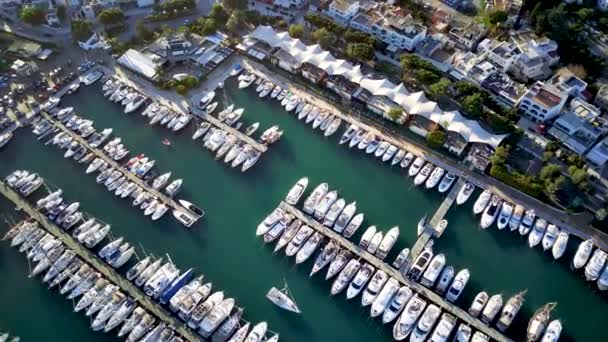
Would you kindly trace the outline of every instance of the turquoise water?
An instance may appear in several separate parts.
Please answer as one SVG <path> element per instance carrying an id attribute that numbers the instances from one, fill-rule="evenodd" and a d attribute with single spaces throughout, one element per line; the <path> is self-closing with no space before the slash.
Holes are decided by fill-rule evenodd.
<path id="1" fill-rule="evenodd" d="M 85 210 L 112 224 L 113 234 L 141 244 L 147 253 L 158 255 L 168 253 L 180 268 L 194 267 L 245 309 L 245 318 L 254 321 L 268 320 L 270 328 L 280 333 L 283 341 L 330 341 L 338 339 L 353 341 L 391 340 L 391 328 L 369 318 L 369 308 L 361 310 L 358 299 L 348 303 L 343 296 L 334 298 L 329 295 L 330 284 L 318 276 L 312 280 L 308 276 L 312 260 L 296 267 L 293 260 L 271 253 L 272 249 L 254 236 L 255 227 L 275 207 L 295 181 L 307 175 L 312 185 L 327 182 L 349 202 L 355 199 L 366 216 L 365 225 L 374 224 L 385 231 L 395 225 L 401 226 L 401 235 L 393 253 L 387 260 L 391 261 L 398 250 L 415 243 L 417 222 L 423 214 L 432 214 L 442 201 L 442 195 L 416 188 L 403 172 L 337 144 L 337 136 L 325 138 L 282 110 L 276 103 L 259 99 L 253 91 L 236 91 L 232 81 L 227 83 L 227 93 L 218 95 L 223 102 L 230 98 L 237 106 L 246 108 L 244 123 L 261 122 L 261 130 L 275 124 L 279 124 L 286 134 L 245 174 L 219 163 L 197 142 L 191 140 L 192 126 L 177 136 L 160 127 L 151 127 L 138 115 L 124 115 L 118 105 L 109 102 L 99 94 L 99 85 L 79 90 L 78 94 L 65 98 L 63 104 L 74 106 L 79 113 L 94 120 L 97 128 L 113 127 L 115 132 L 134 153 L 145 153 L 156 161 L 159 172 L 173 171 L 174 177 L 184 178 L 184 187 L 179 197 L 191 200 L 207 211 L 207 216 L 189 232 L 167 215 L 162 221 L 152 222 L 128 203 L 101 189 L 92 176 L 86 176 L 82 166 L 62 158 L 62 153 L 35 140 L 27 130 L 17 133 L 15 140 L 1 152 L 0 174 L 5 175 L 18 167 L 38 171 L 54 186 L 62 187 L 67 198 L 80 201 Z M 539 248 L 532 250 L 520 235 L 492 228 L 482 232 L 471 212 L 472 201 L 461 208 L 452 209 L 448 214 L 449 226 L 443 237 L 436 242 L 435 250 L 446 253 L 448 263 L 458 268 L 468 267 L 473 275 L 459 303 L 467 309 L 474 295 L 481 290 L 510 296 L 521 289 L 528 289 L 525 306 L 508 335 L 516 340 L 522 340 L 527 322 L 536 308 L 549 301 L 560 302 L 553 316 L 562 318 L 565 328 L 563 340 L 592 341 L 608 340 L 608 333 L 597 328 L 606 322 L 606 298 L 595 291 L 595 284 L 587 284 L 579 273 L 572 273 L 568 265 L 575 246 L 573 242 L 563 259 L 557 262 Z M 9 330 L 25 340 L 108 340 L 110 336 L 90 331 L 86 317 L 72 312 L 70 303 L 55 292 L 48 293 L 38 279 L 27 279 L 27 264 L 19 253 L 3 243 L 0 248 L 0 272 L 4 276 L 0 300 L 3 308 L 15 308 L 0 311 L 0 329 Z M 263 297 L 270 286 L 281 284 L 284 277 L 303 311 L 302 316 L 294 316 L 279 310 Z M 3 198 L 0 205 L 3 215 L 17 215 Z M 171 149 L 161 145 L 161 139 L 166 137 L 173 141 Z M 31 329 L 30 322 L 36 322 L 36 329 Z"/>

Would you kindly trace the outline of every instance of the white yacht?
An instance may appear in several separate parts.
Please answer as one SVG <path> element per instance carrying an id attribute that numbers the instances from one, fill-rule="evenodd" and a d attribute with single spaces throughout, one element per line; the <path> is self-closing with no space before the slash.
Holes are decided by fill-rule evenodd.
<path id="1" fill-rule="evenodd" d="M 558 320 L 554 320 L 549 323 L 541 340 L 541 342 L 556 342 L 559 340 L 562 330 L 562 325 L 561 321 L 557 319 Z"/>
<path id="2" fill-rule="evenodd" d="M 371 277 L 375 269 L 370 263 L 366 263 L 361 267 L 360 267 L 357 273 L 352 281 L 349 285 L 347 291 L 346 298 L 351 299 L 357 296 L 363 289 Z"/>
<path id="3" fill-rule="evenodd" d="M 374 152 L 374 156 L 378 158 L 382 156 L 386 153 L 388 149 L 391 145 L 389 142 L 384 141 L 383 140 Z"/>
<path id="4" fill-rule="evenodd" d="M 286 248 L 286 252 L 285 252 L 287 256 L 293 256 L 297 253 L 314 231 L 314 229 L 310 227 L 306 226 L 302 226 L 293 239 L 288 244 Z"/>
<path id="5" fill-rule="evenodd" d="M 496 294 L 491 297 L 481 313 L 480 319 L 487 324 L 491 324 L 494 319 L 500 311 L 503 304 L 503 299 L 501 294 Z"/>
<path id="6" fill-rule="evenodd" d="M 384 310 L 382 317 L 382 323 L 385 324 L 392 322 L 403 310 L 405 306 L 411 298 L 414 293 L 409 287 L 404 285 L 405 286 L 400 287 L 396 293 L 392 298 L 389 303 Z"/>
<path id="7" fill-rule="evenodd" d="M 314 264 L 309 276 L 311 277 L 319 271 L 326 267 L 336 256 L 340 247 L 331 239 L 323 248 L 315 260 Z"/>
<path id="8" fill-rule="evenodd" d="M 474 317 L 478 317 L 480 313 L 481 313 L 488 301 L 489 297 L 489 295 L 484 290 L 476 295 L 468 311 L 470 315 Z"/>
<path id="9" fill-rule="evenodd" d="M 580 243 L 578 247 L 572 262 L 572 264 L 576 270 L 584 266 L 585 266 L 590 257 L 594 247 L 593 239 L 589 239 Z"/>
<path id="10" fill-rule="evenodd" d="M 461 189 L 460 189 L 456 199 L 456 203 L 457 205 L 461 205 L 468 201 L 468 200 L 474 191 L 476 186 L 471 183 L 467 182 L 465 182 L 465 183 Z"/>
<path id="11" fill-rule="evenodd" d="M 348 250 L 342 249 L 338 253 L 334 260 L 330 264 L 325 278 L 327 281 L 339 273 L 345 266 L 352 256 Z"/>
<path id="12" fill-rule="evenodd" d="M 435 167 L 432 163 L 427 163 L 414 178 L 414 185 L 418 186 L 425 182 L 432 172 L 434 171 Z"/>
<path id="13" fill-rule="evenodd" d="M 263 222 L 259 224 L 256 231 L 256 235 L 259 236 L 263 235 L 268 232 L 271 228 L 281 220 L 285 214 L 285 210 L 280 207 L 277 207 L 265 218 Z"/>
<path id="14" fill-rule="evenodd" d="M 565 232 L 560 232 L 557 236 L 556 240 L 551 249 L 552 249 L 552 254 L 555 260 L 559 259 L 564 253 L 566 249 L 569 238 L 569 234 Z"/>
<path id="15" fill-rule="evenodd" d="M 403 169 L 407 168 L 410 164 L 415 158 L 414 154 L 410 153 L 412 152 L 407 152 L 407 153 L 403 158 L 400 163 L 400 167 Z"/>
<path id="16" fill-rule="evenodd" d="M 405 150 L 401 149 L 400 148 L 391 161 L 391 166 L 393 166 L 399 164 L 404 158 L 407 152 Z"/>
<path id="17" fill-rule="evenodd" d="M 446 295 L 447 300 L 453 303 L 457 300 L 462 293 L 470 277 L 470 273 L 468 269 L 463 269 L 457 273 L 452 283 L 448 289 Z"/>
<path id="18" fill-rule="evenodd" d="M 325 196 L 328 190 L 328 183 L 322 183 L 317 186 L 307 198 L 304 203 L 303 210 L 307 213 L 312 215 L 316 207 L 324 196 Z"/>
<path id="19" fill-rule="evenodd" d="M 408 248 L 403 248 L 393 262 L 392 265 L 394 268 L 399 270 L 406 260 L 409 255 L 410 249 Z"/>
<path id="20" fill-rule="evenodd" d="M 511 324 L 520 310 L 523 305 L 525 293 L 526 295 L 527 290 L 526 290 L 520 292 L 508 299 L 504 307 L 501 312 L 500 316 L 496 325 L 499 330 L 504 332 Z"/>
<path id="21" fill-rule="evenodd" d="M 292 296 L 286 283 L 285 282 L 283 289 L 279 289 L 275 287 L 271 288 L 265 296 L 273 303 L 279 307 L 285 310 L 299 314 L 301 313 L 301 311 L 295 302 Z"/>
<path id="22" fill-rule="evenodd" d="M 433 251 L 429 248 L 425 248 L 418 256 L 414 262 L 407 275 L 411 279 L 417 281 L 422 275 L 433 257 Z"/>
<path id="23" fill-rule="evenodd" d="M 528 236 L 528 242 L 531 249 L 540 243 L 545 233 L 547 226 L 547 221 L 541 218 L 538 218 L 535 223 L 532 230 Z"/>
<path id="24" fill-rule="evenodd" d="M 412 333 L 410 337 L 410 342 L 420 342 L 424 341 L 437 321 L 442 311 L 435 304 L 430 304 L 426 309 Z"/>
<path id="25" fill-rule="evenodd" d="M 482 229 L 485 229 L 492 225 L 496 219 L 499 213 L 502 201 L 497 195 L 492 195 L 490 202 L 484 210 L 481 218 L 480 225 Z"/>
<path id="26" fill-rule="evenodd" d="M 525 208 L 519 204 L 515 206 L 513 213 L 509 221 L 509 230 L 514 231 L 518 229 L 521 223 L 521 221 L 525 212 Z"/>
<path id="27" fill-rule="evenodd" d="M 320 232 L 315 232 L 306 242 L 302 247 L 297 253 L 295 262 L 298 264 L 302 263 L 309 259 L 311 255 L 315 252 L 318 247 L 322 242 L 324 237 Z"/>
<path id="28" fill-rule="evenodd" d="M 234 307 L 235 301 L 232 297 L 227 299 L 225 299 L 212 308 L 212 310 L 204 317 L 199 326 L 198 332 L 205 338 L 209 338 L 222 322 L 227 318 Z"/>
<path id="29" fill-rule="evenodd" d="M 420 282 L 423 286 L 429 287 L 433 287 L 433 286 L 440 274 L 444 267 L 446 262 L 444 254 L 439 254 L 434 256 L 429 265 L 423 274 L 422 278 Z"/>
<path id="30" fill-rule="evenodd" d="M 393 159 L 398 150 L 399 149 L 395 146 L 393 145 L 390 145 L 386 151 L 382 156 L 382 161 L 385 162 L 389 161 L 389 160 Z"/>
<path id="31" fill-rule="evenodd" d="M 308 185 L 308 177 L 304 177 L 297 181 L 297 182 L 290 190 L 287 195 L 285 199 L 286 202 L 291 205 L 296 205 L 299 200 L 305 191 Z"/>
<path id="32" fill-rule="evenodd" d="M 248 336 L 246 337 L 245 342 L 260 342 L 264 336 L 267 330 L 267 323 L 265 322 L 261 322 L 254 326 Z"/>
<path id="33" fill-rule="evenodd" d="M 381 241 L 377 250 L 375 254 L 380 260 L 384 260 L 396 242 L 399 236 L 399 231 L 400 233 L 399 227 L 392 227 L 387 233 Z"/>
<path id="34" fill-rule="evenodd" d="M 298 219 L 296 219 L 286 228 L 279 239 L 279 241 L 275 247 L 273 253 L 276 253 L 288 244 L 295 236 L 297 232 L 298 232 L 302 225 L 302 221 Z"/>
<path id="35" fill-rule="evenodd" d="M 490 201 L 492 197 L 492 193 L 488 190 L 484 190 L 480 195 L 476 201 L 473 208 L 473 212 L 477 215 L 482 213 L 487 206 Z"/>
<path id="36" fill-rule="evenodd" d="M 381 290 L 388 279 L 388 275 L 382 270 L 377 270 L 362 295 L 362 299 L 361 303 L 363 307 L 371 304 L 376 298 Z"/>
<path id="37" fill-rule="evenodd" d="M 329 210 L 331 206 L 337 199 L 338 192 L 335 190 L 328 192 L 321 200 L 317 206 L 315 207 L 314 216 L 316 219 L 321 220 L 323 219 Z"/>
<path id="38" fill-rule="evenodd" d="M 351 220 L 355 213 L 357 208 L 356 202 L 352 202 L 346 205 L 338 217 L 333 226 L 333 230 L 341 234 L 347 226 Z"/>
<path id="39" fill-rule="evenodd" d="M 440 183 L 439 184 L 438 189 L 439 193 L 444 193 L 448 191 L 456 179 L 455 175 L 449 172 L 442 178 L 442 179 Z"/>
<path id="40" fill-rule="evenodd" d="M 353 148 L 355 146 L 359 147 L 358 146 L 363 140 L 366 135 L 367 137 L 367 133 L 366 131 L 361 129 L 362 130 L 358 130 L 353 136 L 349 143 L 349 148 Z"/>
<path id="41" fill-rule="evenodd" d="M 352 219 L 348 224 L 342 233 L 344 237 L 349 238 L 353 237 L 352 236 L 358 229 L 361 225 L 364 219 L 364 214 L 362 213 L 358 213 L 360 214 L 355 215 Z"/>
<path id="42" fill-rule="evenodd" d="M 370 309 L 370 314 L 372 318 L 380 316 L 385 310 L 391 300 L 396 293 L 399 289 L 399 283 L 396 279 L 391 277 L 385 284 L 380 292 L 373 302 Z"/>
<path id="43" fill-rule="evenodd" d="M 412 177 L 416 176 L 424 165 L 425 164 L 425 160 L 423 158 L 419 157 L 417 157 L 414 161 L 409 168 L 408 173 L 409 176 Z"/>
<path id="44" fill-rule="evenodd" d="M 458 328 L 454 337 L 454 342 L 469 342 L 470 338 L 471 338 L 472 330 L 470 326 L 465 324 L 466 323 L 460 323 L 459 327 Z"/>
<path id="45" fill-rule="evenodd" d="M 585 277 L 587 281 L 596 281 L 599 277 L 603 269 L 607 259 L 608 255 L 602 250 L 598 248 L 594 252 L 592 256 L 587 264 L 585 268 Z"/>
<path id="46" fill-rule="evenodd" d="M 374 136 L 373 137 L 365 149 L 365 153 L 368 154 L 372 154 L 377 150 L 381 143 L 381 141 L 378 137 Z"/>
<path id="47" fill-rule="evenodd" d="M 376 252 L 383 238 L 383 232 L 381 231 L 377 231 L 371 239 L 367 248 L 367 252 L 371 254 L 377 253 Z"/>
<path id="48" fill-rule="evenodd" d="M 416 293 L 408 302 L 405 307 L 399 318 L 395 324 L 393 328 L 393 338 L 397 341 L 401 341 L 405 339 L 410 334 L 419 318 L 428 303 L 417 295 Z"/>
<path id="49" fill-rule="evenodd" d="M 341 145 L 351 140 L 355 134 L 359 131 L 359 128 L 355 125 L 353 124 L 352 123 L 342 135 L 339 141 L 340 146 Z"/>
<path id="50" fill-rule="evenodd" d="M 519 231 L 520 235 L 524 236 L 528 234 L 532 229 L 534 221 L 536 217 L 535 211 L 532 209 L 526 211 L 524 216 L 519 227 Z"/>
<path id="51" fill-rule="evenodd" d="M 438 279 L 435 289 L 439 294 L 443 294 L 445 293 L 452 282 L 454 277 L 455 272 L 453 266 L 446 266 L 442 271 Z"/>
<path id="52" fill-rule="evenodd" d="M 346 201 L 344 199 L 340 198 L 331 205 L 327 213 L 324 218 L 322 224 L 328 227 L 332 227 L 346 205 Z"/>
<path id="53" fill-rule="evenodd" d="M 373 226 L 368 227 L 366 231 L 363 234 L 361 238 L 359 243 L 359 247 L 363 249 L 367 249 L 371 240 L 376 233 L 376 226 L 371 225 Z"/>
<path id="54" fill-rule="evenodd" d="M 351 259 L 348 263 L 342 270 L 338 276 L 334 281 L 331 288 L 331 295 L 336 295 L 343 291 L 345 287 L 349 284 L 359 269 L 360 267 L 360 262 L 355 259 Z"/>
<path id="55" fill-rule="evenodd" d="M 498 217 L 497 226 L 499 230 L 501 230 L 505 228 L 508 224 L 510 220 L 511 216 L 513 212 L 513 205 L 510 203 L 506 201 L 505 200 L 502 204 L 499 216 Z"/>
<path id="56" fill-rule="evenodd" d="M 444 169 L 440 167 L 436 167 L 428 178 L 425 183 L 425 188 L 427 189 L 431 189 L 435 187 L 440 182 L 442 178 L 445 173 Z"/>
<path id="57" fill-rule="evenodd" d="M 546 251 L 552 248 L 555 243 L 557 237 L 560 232 L 559 228 L 553 224 L 549 224 L 546 231 L 544 237 L 543 235 L 542 244 L 543 250 Z"/>
<path id="58" fill-rule="evenodd" d="M 448 338 L 451 334 L 456 324 L 456 318 L 452 315 L 448 313 L 443 313 L 439 322 L 433 331 L 429 340 L 429 342 L 447 342 Z"/>

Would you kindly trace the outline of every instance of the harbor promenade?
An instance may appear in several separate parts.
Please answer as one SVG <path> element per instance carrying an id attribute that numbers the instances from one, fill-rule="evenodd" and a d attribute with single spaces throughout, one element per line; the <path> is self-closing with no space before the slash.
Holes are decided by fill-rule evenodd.
<path id="1" fill-rule="evenodd" d="M 467 324 L 489 336 L 492 340 L 501 342 L 512 341 L 495 329 L 485 324 L 478 319 L 471 316 L 465 311 L 454 304 L 447 301 L 436 293 L 414 281 L 405 278 L 401 273 L 373 255 L 362 249 L 346 238 L 320 223 L 291 205 L 281 201 L 280 206 L 308 226 L 316 230 L 335 242 L 355 255 L 369 263 L 377 269 L 381 269 L 390 276 L 398 280 L 401 284 L 409 286 L 412 290 L 418 293 L 437 305 L 443 310 L 448 312 Z"/>
<path id="2" fill-rule="evenodd" d="M 59 121 L 44 112 L 40 112 L 43 117 L 51 122 L 57 127 L 77 141 L 83 146 L 100 158 L 107 162 L 111 167 L 119 171 L 130 180 L 136 183 L 141 188 L 145 190 L 162 201 L 173 209 L 180 209 L 185 211 L 181 205 L 168 196 L 146 184 L 143 180 L 132 173 L 127 171 L 124 167 L 105 154 L 100 149 L 90 146 L 87 140 L 83 138 L 66 127 Z"/>
<path id="3" fill-rule="evenodd" d="M 336 115 L 349 124 L 354 124 L 360 128 L 373 133 L 378 137 L 394 145 L 428 161 L 483 189 L 489 190 L 494 194 L 510 202 L 520 204 L 527 208 L 534 209 L 538 217 L 544 218 L 555 224 L 562 230 L 583 239 L 593 239 L 596 246 L 608 251 L 608 234 L 598 230 L 588 225 L 583 225 L 575 219 L 575 215 L 554 208 L 541 201 L 486 175 L 468 170 L 465 166 L 456 161 L 438 153 L 421 144 L 408 139 L 398 132 L 389 128 L 385 127 L 371 119 L 351 113 L 345 114 L 344 109 L 314 93 L 314 89 L 299 80 L 292 80 L 270 70 L 261 64 L 248 58 L 243 58 L 242 64 L 247 67 L 250 72 L 269 80 L 285 89 L 295 93 L 303 99 L 321 108 L 331 111 L 331 115 Z"/>
<path id="4" fill-rule="evenodd" d="M 10 188 L 4 182 L 0 181 L 0 193 L 28 215 L 35 220 L 46 230 L 58 238 L 69 248 L 90 265 L 100 272 L 105 278 L 117 285 L 127 294 L 138 302 L 141 306 L 161 320 L 175 327 L 178 333 L 186 339 L 192 342 L 201 340 L 188 326 L 179 321 L 161 306 L 150 299 L 144 292 L 128 281 L 114 269 L 105 263 L 89 250 L 79 243 L 69 234 L 57 226 L 31 204 Z"/>

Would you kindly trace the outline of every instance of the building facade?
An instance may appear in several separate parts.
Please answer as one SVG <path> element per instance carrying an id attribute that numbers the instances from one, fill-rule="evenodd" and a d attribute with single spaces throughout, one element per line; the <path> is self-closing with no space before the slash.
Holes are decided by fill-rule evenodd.
<path id="1" fill-rule="evenodd" d="M 568 97 L 567 95 L 559 91 L 555 88 L 547 85 L 542 82 L 536 82 L 523 97 L 519 105 L 519 111 L 524 115 L 534 121 L 543 123 L 557 116 L 562 109 Z"/>

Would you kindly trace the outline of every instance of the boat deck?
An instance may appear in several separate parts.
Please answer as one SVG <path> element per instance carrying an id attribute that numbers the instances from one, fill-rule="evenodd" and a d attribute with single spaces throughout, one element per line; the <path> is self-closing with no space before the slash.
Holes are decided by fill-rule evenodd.
<path id="1" fill-rule="evenodd" d="M 266 152 L 269 147 L 259 142 L 242 132 L 222 122 L 214 116 L 201 113 L 194 115 L 209 122 L 218 128 L 231 134 L 237 137 L 238 139 L 243 141 L 254 148 L 258 151 L 262 153 Z"/>
<path id="2" fill-rule="evenodd" d="M 82 145 L 88 150 L 94 153 L 98 157 L 102 159 L 115 169 L 119 171 L 130 180 L 136 183 L 140 187 L 160 200 L 172 209 L 179 209 L 188 212 L 179 203 L 163 193 L 153 188 L 144 182 L 143 179 L 139 178 L 134 174 L 128 171 L 121 165 L 105 154 L 101 149 L 92 147 L 88 142 L 88 141 L 66 127 L 59 121 L 42 111 L 41 115 L 63 131 L 68 134 Z"/>
<path id="3" fill-rule="evenodd" d="M 390 276 L 395 278 L 402 284 L 406 285 L 430 301 L 438 305 L 441 309 L 450 313 L 462 321 L 487 335 L 493 340 L 503 342 L 512 341 L 495 329 L 485 324 L 478 319 L 471 316 L 464 310 L 446 300 L 434 292 L 418 283 L 405 278 L 401 273 L 373 255 L 362 249 L 346 238 L 320 223 L 293 206 L 281 201 L 280 206 L 310 227 L 320 232 L 327 237 L 340 244 L 341 246 L 372 265 L 377 269 L 381 269 Z"/>
<path id="4" fill-rule="evenodd" d="M 107 279 L 117 285 L 127 294 L 134 299 L 149 312 L 153 314 L 161 320 L 175 327 L 179 334 L 189 341 L 200 341 L 201 339 L 197 334 L 180 321 L 175 318 L 161 306 L 145 295 L 145 293 L 121 275 L 114 269 L 100 259 L 92 252 L 78 242 L 69 234 L 57 226 L 31 204 L 8 186 L 4 182 L 0 181 L 0 193 L 35 220 L 40 224 L 40 226 L 61 240 L 64 244 L 75 252 L 86 262 L 97 270 Z"/>

